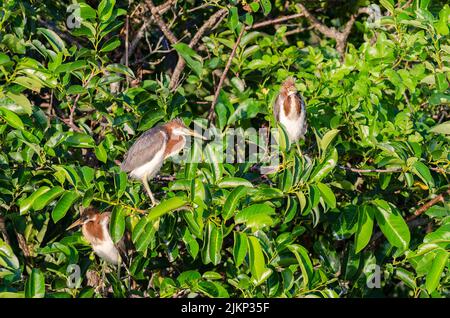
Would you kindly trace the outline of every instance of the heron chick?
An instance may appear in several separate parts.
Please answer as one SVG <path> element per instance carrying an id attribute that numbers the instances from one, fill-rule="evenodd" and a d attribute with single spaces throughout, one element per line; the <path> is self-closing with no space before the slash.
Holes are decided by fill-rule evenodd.
<path id="1" fill-rule="evenodd" d="M 192 130 L 186 127 L 181 119 L 177 118 L 162 125 L 151 128 L 139 137 L 134 143 L 125 155 L 121 166 L 121 170 L 128 173 L 130 177 L 137 179 L 142 181 L 153 206 L 155 206 L 157 203 L 149 187 L 148 180 L 154 177 L 161 168 L 165 159 L 176 154 L 183 149 L 186 143 L 186 136 L 191 136 L 205 140 L 206 138 Z"/>
<path id="2" fill-rule="evenodd" d="M 127 253 L 129 249 L 126 240 L 126 235 L 123 236 L 122 239 L 115 244 L 113 241 L 109 232 L 109 225 L 111 216 L 111 212 L 100 213 L 97 209 L 90 207 L 81 212 L 80 218 L 68 227 L 67 230 L 73 229 L 78 226 L 81 226 L 83 235 L 91 245 L 95 253 L 96 254 L 107 262 L 111 264 L 117 265 L 127 258 Z"/>
<path id="3" fill-rule="evenodd" d="M 304 138 L 307 129 L 306 114 L 306 107 L 303 98 L 297 91 L 295 85 L 295 81 L 291 76 L 282 84 L 279 95 L 277 97 L 273 108 L 275 119 L 285 127 L 290 143 L 296 143 L 300 138 Z"/>

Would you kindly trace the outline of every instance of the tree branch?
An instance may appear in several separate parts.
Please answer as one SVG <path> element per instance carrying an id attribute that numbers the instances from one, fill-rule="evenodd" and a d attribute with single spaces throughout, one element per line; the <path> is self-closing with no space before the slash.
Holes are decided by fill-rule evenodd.
<path id="1" fill-rule="evenodd" d="M 145 0 L 146 5 L 147 5 L 150 10 L 152 15 L 155 22 L 166 37 L 172 45 L 177 43 L 179 41 L 178 40 L 175 36 L 170 30 L 162 19 L 160 15 L 160 13 L 157 7 L 153 4 L 152 0 Z"/>
<path id="2" fill-rule="evenodd" d="M 198 43 L 201 38 L 207 30 L 211 29 L 215 24 L 219 20 L 229 12 L 225 9 L 220 9 L 207 20 L 198 30 L 194 36 L 191 40 L 189 44 L 189 48 L 194 48 Z M 185 62 L 183 58 L 179 58 L 175 68 L 172 75 L 169 87 L 173 91 L 178 85 L 179 79 L 183 70 L 185 66 Z"/>
<path id="3" fill-rule="evenodd" d="M 303 13 L 297 13 L 299 14 L 295 14 L 287 16 L 282 16 L 282 17 L 271 20 L 265 21 L 258 23 L 255 24 L 251 26 L 246 26 L 245 30 L 252 30 L 264 27 L 269 25 L 278 24 L 282 22 L 298 18 L 303 17 L 306 15 Z"/>
<path id="4" fill-rule="evenodd" d="M 221 87 L 222 87 L 228 71 L 231 65 L 232 61 L 243 35 L 245 31 L 245 27 L 242 27 L 238 37 L 233 47 L 233 48 L 226 65 L 221 77 L 220 78 L 218 86 L 217 86 L 213 101 L 210 108 L 208 116 L 208 126 L 215 117 L 215 112 L 214 112 L 217 101 L 220 93 Z"/>
<path id="5" fill-rule="evenodd" d="M 414 212 L 414 215 L 418 216 L 422 214 L 432 207 L 434 205 L 440 202 L 444 202 L 445 198 L 446 195 L 450 195 L 450 186 L 446 191 L 438 195 L 434 198 L 424 204 Z"/>
<path id="6" fill-rule="evenodd" d="M 152 15 L 149 19 L 145 20 L 134 37 L 130 44 L 129 43 L 128 56 L 129 58 L 133 55 L 136 48 L 142 38 L 144 37 L 146 29 L 153 23 L 154 23 L 154 19 Z M 156 8 L 160 15 L 161 15 L 168 11 L 176 0 L 169 0 L 164 3 L 156 7 Z M 125 63 L 125 54 L 121 59 L 120 63 L 123 64 Z"/>
<path id="7" fill-rule="evenodd" d="M 343 59 L 345 51 L 348 37 L 356 20 L 357 16 L 363 13 L 370 14 L 370 10 L 367 8 L 360 8 L 356 13 L 352 14 L 349 20 L 345 25 L 342 32 L 333 27 L 329 27 L 320 22 L 317 18 L 310 13 L 302 3 L 298 3 L 297 5 L 302 11 L 302 12 L 311 25 L 317 30 L 327 37 L 334 39 L 336 42 L 336 49 Z"/>
<path id="8" fill-rule="evenodd" d="M 353 172 L 360 173 L 374 173 L 372 172 L 381 173 L 391 173 L 400 172 L 404 171 L 400 168 L 384 169 L 359 169 L 351 167 L 346 167 L 341 165 L 337 166 L 341 169 Z"/>

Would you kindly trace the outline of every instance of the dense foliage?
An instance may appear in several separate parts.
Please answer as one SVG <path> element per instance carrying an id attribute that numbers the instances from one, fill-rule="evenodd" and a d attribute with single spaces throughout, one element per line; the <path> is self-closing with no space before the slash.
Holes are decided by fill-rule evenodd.
<path id="1" fill-rule="evenodd" d="M 169 0 L 169 7 L 158 1 L 159 16 L 179 43 L 173 44 L 162 32 L 146 1 L 85 1 L 74 7 L 67 1 L 34 1 L 2 0 L 0 10 L 0 297 L 95 297 L 104 296 L 189 297 L 197 295 L 212 297 L 449 297 L 450 206 L 446 196 L 449 190 L 450 8 L 445 2 L 425 0 L 335 1 L 224 1 Z M 151 186 L 161 203 L 153 209 L 141 184 L 130 180 L 117 164 L 134 140 L 145 130 L 176 117 L 207 126 L 207 116 L 220 79 L 239 35 L 242 35 L 215 106 L 217 133 L 225 135 L 231 129 L 275 125 L 271 106 L 282 82 L 293 75 L 307 104 L 308 131 L 299 148 L 282 143 L 283 153 L 278 171 L 263 177 L 253 163 L 224 163 L 213 160 L 201 163 L 167 162 Z M 116 242 L 129 230 L 136 250 L 127 270 L 108 269 L 95 255 L 80 231 L 65 231 L 79 215 L 80 206 L 91 205 L 113 213 L 109 231 Z M 303 12 L 299 4 L 303 3 L 319 23 L 344 33 L 347 21 L 354 19 L 343 53 L 336 49 L 336 39 L 322 33 L 311 20 L 301 16 L 253 28 L 258 23 Z M 187 45 L 204 22 L 220 9 L 226 10 L 200 37 L 198 45 Z M 178 81 L 171 83 L 172 74 L 180 56 L 187 62 Z M 210 147 L 203 154 L 211 160 L 220 155 L 221 149 Z M 75 264 L 79 265 L 81 279 L 69 284 Z M 356 14 L 360 8 L 371 8 L 367 13 Z"/>

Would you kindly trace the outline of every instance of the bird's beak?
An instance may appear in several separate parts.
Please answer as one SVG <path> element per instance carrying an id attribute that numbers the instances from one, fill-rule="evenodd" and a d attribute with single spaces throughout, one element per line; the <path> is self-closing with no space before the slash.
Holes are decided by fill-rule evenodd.
<path id="1" fill-rule="evenodd" d="M 199 134 L 193 130 L 187 129 L 185 129 L 184 132 L 187 135 L 195 137 L 193 138 L 198 138 L 203 140 L 207 140 L 207 138 L 203 136 L 200 134 Z"/>
<path id="2" fill-rule="evenodd" d="M 82 225 L 82 221 L 83 220 L 79 219 L 76 221 L 67 228 L 66 230 L 69 230 L 81 225 Z"/>

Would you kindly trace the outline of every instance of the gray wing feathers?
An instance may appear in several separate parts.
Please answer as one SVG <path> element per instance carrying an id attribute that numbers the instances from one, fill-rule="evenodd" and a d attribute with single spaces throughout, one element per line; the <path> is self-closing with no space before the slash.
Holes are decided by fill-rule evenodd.
<path id="1" fill-rule="evenodd" d="M 137 168 L 150 161 L 155 155 L 159 151 L 164 148 L 165 144 L 165 134 L 163 134 L 163 128 L 159 127 L 154 127 L 146 132 L 138 138 L 125 155 L 123 161 L 121 165 L 121 170 L 125 172 L 129 172 Z"/>
<path id="2" fill-rule="evenodd" d="M 283 103 L 282 99 L 281 94 L 279 94 L 276 99 L 274 104 L 273 109 L 274 115 L 276 120 L 279 121 L 280 107 Z"/>

